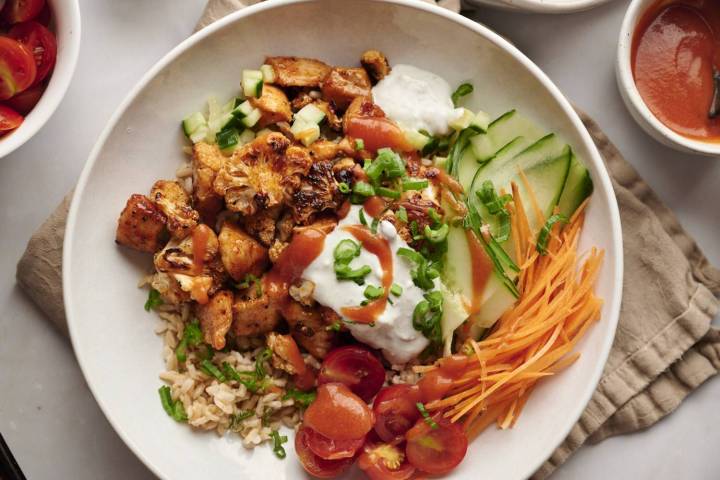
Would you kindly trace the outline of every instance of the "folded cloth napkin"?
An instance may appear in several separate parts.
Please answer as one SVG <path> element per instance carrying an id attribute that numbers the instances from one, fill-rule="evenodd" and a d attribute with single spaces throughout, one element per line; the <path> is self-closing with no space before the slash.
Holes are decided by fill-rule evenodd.
<path id="1" fill-rule="evenodd" d="M 625 269 L 622 308 L 616 337 L 598 387 L 580 419 L 567 438 L 532 478 L 538 480 L 546 478 L 576 450 L 585 443 L 594 443 L 613 435 L 631 432 L 650 426 L 675 409 L 688 394 L 720 370 L 720 332 L 710 327 L 710 323 L 720 308 L 720 271 L 711 266 L 694 241 L 681 226 L 676 218 L 622 156 L 594 121 L 582 112 L 578 112 L 596 144 L 610 172 L 620 210 L 623 232 Z M 60 330 L 67 335 L 67 325 L 63 307 L 61 273 L 62 249 L 66 217 L 71 197 L 70 193 L 50 217 L 32 237 L 17 269 L 17 283 Z M 235 10 L 254 4 L 257 0 L 210 0 L 198 25 L 199 29 Z M 439 0 L 439 5 L 459 11 L 459 0 Z"/>

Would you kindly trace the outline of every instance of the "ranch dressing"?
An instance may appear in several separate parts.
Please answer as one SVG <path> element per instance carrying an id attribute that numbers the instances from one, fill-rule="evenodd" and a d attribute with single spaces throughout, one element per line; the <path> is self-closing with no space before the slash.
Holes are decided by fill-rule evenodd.
<path id="1" fill-rule="evenodd" d="M 393 283 L 401 286 L 403 290 L 399 297 L 389 294 L 392 302 L 387 304 L 384 311 L 378 316 L 373 326 L 356 323 L 345 323 L 354 337 L 361 342 L 381 350 L 384 356 L 393 364 L 403 364 L 418 356 L 429 343 L 422 333 L 416 330 L 412 324 L 412 316 L 416 305 L 424 299 L 422 290 L 414 285 L 411 276 L 412 263 L 396 253 L 399 248 L 410 248 L 406 242 L 400 237 L 392 223 L 383 220 L 378 227 L 378 234 L 388 241 L 392 253 L 393 273 Z M 365 299 L 364 292 L 367 285 L 381 286 L 383 273 L 378 257 L 363 248 L 359 256 L 350 263 L 351 268 L 358 268 L 367 264 L 371 269 L 371 273 L 366 276 L 364 285 L 357 285 L 354 281 L 338 280 L 334 271 L 334 249 L 344 238 L 359 243 L 351 233 L 343 229 L 343 226 L 360 224 L 359 215 L 362 206 L 352 206 L 349 213 L 325 239 L 323 250 L 303 272 L 302 278 L 311 281 L 315 284 L 313 295 L 316 301 L 340 314 L 343 308 L 359 306 Z M 372 222 L 372 216 L 364 212 L 368 222 Z"/>
<path id="2" fill-rule="evenodd" d="M 406 129 L 418 130 L 424 130 L 433 135 L 446 135 L 450 130 L 448 124 L 462 116 L 462 109 L 455 108 L 451 99 L 452 91 L 447 81 L 435 74 L 410 65 L 399 64 L 393 67 L 391 73 L 379 82 L 372 90 L 374 102 L 382 108 L 386 115 Z"/>

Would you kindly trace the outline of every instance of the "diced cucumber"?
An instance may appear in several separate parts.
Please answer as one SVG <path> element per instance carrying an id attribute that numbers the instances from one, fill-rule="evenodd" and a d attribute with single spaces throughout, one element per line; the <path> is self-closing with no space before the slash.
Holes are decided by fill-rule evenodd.
<path id="1" fill-rule="evenodd" d="M 244 145 L 251 142 L 256 138 L 256 134 L 251 130 L 250 129 L 246 129 L 240 134 L 239 139 L 241 145 Z"/>
<path id="2" fill-rule="evenodd" d="M 184 134 L 189 137 L 201 127 L 203 126 L 207 127 L 207 122 L 204 116 L 201 112 L 195 112 L 184 119 L 182 123 Z"/>
<path id="3" fill-rule="evenodd" d="M 427 136 L 423 134 L 416 130 L 407 129 L 403 130 L 406 139 L 411 146 L 417 150 L 422 150 L 423 148 L 431 139 Z"/>
<path id="4" fill-rule="evenodd" d="M 249 128 L 255 126 L 262 116 L 262 112 L 258 109 L 253 109 L 250 114 L 245 117 L 241 120 L 244 125 Z"/>
<path id="5" fill-rule="evenodd" d="M 448 124 L 453 130 L 459 131 L 469 127 L 471 123 L 475 117 L 474 113 L 468 109 L 462 107 L 462 114 L 456 119 L 449 122 Z"/>
<path id="6" fill-rule="evenodd" d="M 491 118 L 487 113 L 483 111 L 479 111 L 473 118 L 469 125 L 474 126 L 486 133 L 488 129 L 491 122 Z"/>
<path id="7" fill-rule="evenodd" d="M 216 138 L 217 144 L 220 149 L 225 153 L 229 152 L 235 149 L 239 144 L 239 131 L 235 128 L 228 128 L 217 133 Z"/>
<path id="8" fill-rule="evenodd" d="M 320 124 L 325 117 L 325 113 L 319 108 L 315 105 L 311 103 L 307 105 L 302 108 L 296 113 L 294 117 L 296 122 L 299 121 L 316 124 Z"/>
<path id="9" fill-rule="evenodd" d="M 243 118 L 251 114 L 254 109 L 250 102 L 246 100 L 238 105 L 232 112 L 233 115 L 238 118 Z"/>
<path id="10" fill-rule="evenodd" d="M 517 299 L 502 283 L 496 275 L 491 275 L 488 279 L 485 289 L 485 294 L 481 309 L 468 320 L 472 322 L 471 335 L 476 339 L 483 330 L 492 327 L 495 323 L 509 308 L 513 306 Z"/>
<path id="11" fill-rule="evenodd" d="M 320 137 L 320 130 L 318 125 L 314 123 L 299 121 L 295 121 L 291 129 L 291 131 L 296 139 L 302 142 L 307 147 Z"/>
<path id="12" fill-rule="evenodd" d="M 263 64 L 260 69 L 264 83 L 274 83 L 276 78 L 274 70 L 271 65 Z"/>
<path id="13" fill-rule="evenodd" d="M 242 75 L 242 86 L 244 95 L 249 98 L 251 97 L 258 98 L 262 95 L 263 79 L 263 73 L 259 70 L 243 70 Z"/>
<path id="14" fill-rule="evenodd" d="M 559 212 L 569 218 L 586 198 L 592 194 L 593 190 L 593 183 L 588 170 L 578 159 L 573 152 L 567 180 L 558 204 Z"/>
<path id="15" fill-rule="evenodd" d="M 202 125 L 196 129 L 189 137 L 193 144 L 197 143 L 201 141 L 206 140 L 209 132 L 207 125 Z"/>
<path id="16" fill-rule="evenodd" d="M 458 179 L 464 190 L 467 192 L 472 182 L 474 176 L 480 166 L 471 148 L 466 149 L 461 158 L 458 165 Z"/>
<path id="17" fill-rule="evenodd" d="M 443 297 L 443 315 L 441 321 L 441 329 L 444 346 L 444 354 L 447 355 L 451 354 L 453 334 L 456 328 L 463 324 L 468 317 L 468 312 L 465 306 L 464 299 L 459 293 L 451 291 L 441 282 L 439 287 Z"/>
<path id="18" fill-rule="evenodd" d="M 471 141 L 473 151 L 478 161 L 483 162 L 488 160 L 494 156 L 499 149 L 518 136 L 523 136 L 533 141 L 540 137 L 542 133 L 535 124 L 523 117 L 514 110 L 512 110 L 502 115 L 488 125 L 486 133 L 475 136 Z"/>

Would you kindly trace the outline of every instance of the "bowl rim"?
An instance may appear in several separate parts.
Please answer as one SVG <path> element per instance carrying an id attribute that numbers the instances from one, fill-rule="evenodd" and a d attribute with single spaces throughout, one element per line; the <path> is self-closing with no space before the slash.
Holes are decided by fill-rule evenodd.
<path id="1" fill-rule="evenodd" d="M 643 99 L 635 82 L 632 70 L 632 46 L 637 27 L 640 19 L 657 0 L 632 0 L 624 17 L 619 34 L 616 67 L 616 74 L 618 86 L 624 102 L 635 120 L 646 132 L 659 141 L 679 150 L 707 156 L 720 156 L 720 143 L 707 142 L 686 137 L 674 131 L 660 121 L 651 111 Z"/>
<path id="2" fill-rule="evenodd" d="M 623 274 L 623 264 L 621 226 L 619 211 L 610 177 L 598 150 L 576 112 L 569 102 L 541 69 L 511 43 L 487 27 L 441 7 L 416 0 L 364 0 L 369 2 L 393 4 L 435 14 L 472 31 L 498 46 L 519 61 L 548 91 L 574 126 L 597 168 L 598 176 L 595 180 L 602 185 L 603 189 L 596 189 L 596 196 L 603 190 L 605 198 L 598 199 L 608 206 L 612 246 L 618 254 L 612 259 L 615 275 L 612 279 L 611 294 L 606 300 L 609 314 L 602 320 L 608 323 L 609 331 L 599 349 L 598 361 L 588 383 L 575 408 L 565 417 L 571 419 L 565 427 L 557 432 L 554 439 L 548 443 L 547 456 L 530 463 L 520 478 L 527 478 L 535 472 L 566 437 L 581 415 L 596 389 L 613 343 L 620 312 Z M 133 440 L 123 427 L 115 418 L 86 374 L 89 357 L 85 357 L 78 348 L 76 316 L 74 310 L 71 261 L 78 213 L 92 169 L 110 135 L 129 106 L 148 84 L 166 66 L 200 41 L 231 24 L 257 13 L 294 4 L 313 3 L 319 0 L 267 0 L 232 13 L 195 33 L 176 46 L 147 71 L 119 105 L 98 138 L 81 173 L 70 207 L 66 228 L 63 258 L 63 297 L 71 340 L 77 359 L 92 395 L 110 424 L 130 450 L 159 478 L 165 478 L 159 468 Z"/>
<path id="3" fill-rule="evenodd" d="M 551 14 L 557 14 L 578 12 L 594 8 L 614 0 L 568 0 L 564 1 L 560 0 L 467 0 L 472 4 L 482 5 L 515 11 L 522 11 Z"/>
<path id="4" fill-rule="evenodd" d="M 0 159 L 7 156 L 22 146 L 39 132 L 54 114 L 60 103 L 64 99 L 74 75 L 79 57 L 81 37 L 81 18 L 79 0 L 54 0 L 52 4 L 53 14 L 57 19 L 57 5 L 63 5 L 63 11 L 67 14 L 66 18 L 68 23 L 66 28 L 68 32 L 65 38 L 58 37 L 58 45 L 62 40 L 62 58 L 59 49 L 56 65 L 51 74 L 49 83 L 39 101 L 25 117 L 25 121 L 14 131 L 10 132 L 7 137 L 0 140 Z"/>

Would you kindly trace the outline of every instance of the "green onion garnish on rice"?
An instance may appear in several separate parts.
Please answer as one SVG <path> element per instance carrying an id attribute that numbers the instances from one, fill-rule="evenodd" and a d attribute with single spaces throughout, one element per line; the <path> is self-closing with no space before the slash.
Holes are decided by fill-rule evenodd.
<path id="1" fill-rule="evenodd" d="M 306 408 L 315 400 L 317 395 L 315 391 L 304 392 L 302 391 L 290 388 L 282 398 L 284 400 L 292 399 L 303 408 Z"/>
<path id="2" fill-rule="evenodd" d="M 217 379 L 218 381 L 223 383 L 226 382 L 226 378 L 220 370 L 213 363 L 206 359 L 200 363 L 200 369 L 205 373 Z"/>
<path id="3" fill-rule="evenodd" d="M 170 387 L 166 385 L 159 388 L 159 394 L 163 408 L 170 417 L 179 422 L 186 422 L 188 418 L 183 405 L 179 399 L 173 401 Z"/>
<path id="4" fill-rule="evenodd" d="M 183 334 L 183 336 L 176 349 L 176 357 L 179 362 L 185 362 L 187 359 L 187 348 L 190 346 L 197 346 L 202 342 L 203 338 L 202 332 L 200 328 L 199 323 L 196 321 L 186 325 Z"/>
<path id="5" fill-rule="evenodd" d="M 288 437 L 283 435 L 281 436 L 277 430 L 273 430 L 270 434 L 273 441 L 273 451 L 278 458 L 283 459 L 286 457 L 286 452 L 282 444 L 288 441 Z"/>
<path id="6" fill-rule="evenodd" d="M 147 311 L 153 310 L 160 306 L 164 303 L 158 291 L 154 289 L 150 289 L 148 294 L 148 298 L 144 305 L 144 309 Z"/>

